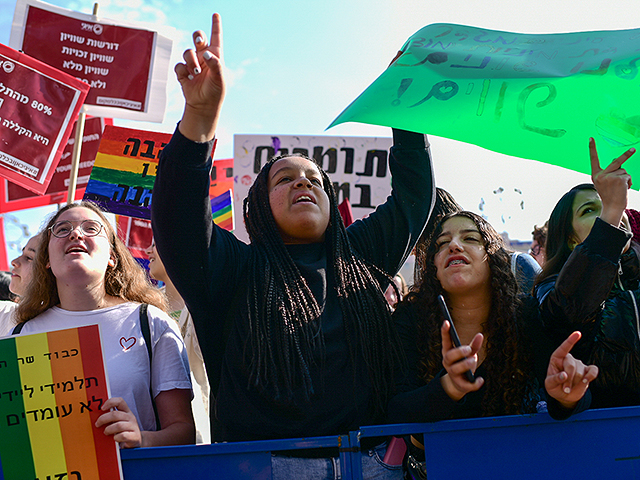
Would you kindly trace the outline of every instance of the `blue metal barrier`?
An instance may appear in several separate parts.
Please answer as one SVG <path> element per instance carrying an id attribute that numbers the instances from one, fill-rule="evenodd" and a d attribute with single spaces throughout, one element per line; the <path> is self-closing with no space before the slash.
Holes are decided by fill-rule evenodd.
<path id="1" fill-rule="evenodd" d="M 363 427 L 358 433 L 357 439 L 383 435 L 406 435 L 420 432 L 424 434 L 426 468 L 429 480 L 482 479 L 502 479 L 511 478 L 520 480 L 559 479 L 565 480 L 608 479 L 640 479 L 640 407 L 623 407 L 607 409 L 589 410 L 563 421 L 553 420 L 546 414 L 494 417 L 445 421 L 434 423 Z"/>
<path id="2" fill-rule="evenodd" d="M 211 478 L 229 480 L 268 480 L 272 479 L 271 468 L 271 453 L 284 450 L 289 450 L 332 447 L 339 448 L 342 478 L 349 479 L 353 478 L 350 468 L 351 462 L 348 451 L 349 439 L 347 435 L 336 436 L 245 442 L 237 442 L 186 446 L 127 449 L 121 450 L 122 467 L 125 480 L 155 480 L 169 478 L 181 479 L 185 478 L 204 479 Z"/>
<path id="3" fill-rule="evenodd" d="M 369 426 L 343 436 L 287 440 L 277 440 L 177 447 L 164 447 L 123 450 L 121 454 L 125 480 L 169 478 L 188 478 L 271 479 L 271 452 L 304 448 L 340 447 L 342 480 L 362 480 L 360 443 L 364 438 L 392 435 L 424 434 L 426 465 L 429 480 L 435 480 L 516 478 L 520 480 L 548 478 L 568 480 L 607 479 L 640 479 L 640 406 L 587 411 L 563 421 L 555 421 L 545 414 L 522 416 L 510 416 L 446 421 L 424 424 Z"/>

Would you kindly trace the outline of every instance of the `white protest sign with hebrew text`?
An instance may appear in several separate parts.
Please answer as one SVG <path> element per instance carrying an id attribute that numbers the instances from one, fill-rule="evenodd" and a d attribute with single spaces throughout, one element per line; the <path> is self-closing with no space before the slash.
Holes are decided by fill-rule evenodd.
<path id="1" fill-rule="evenodd" d="M 243 201 L 262 166 L 274 155 L 299 152 L 313 158 L 327 172 L 333 183 L 340 203 L 347 198 L 351 204 L 354 219 L 362 218 L 370 214 L 377 206 L 385 201 L 391 190 L 391 177 L 388 166 L 389 149 L 392 144 L 392 138 L 366 137 L 359 137 L 272 135 L 234 135 L 234 175 L 235 179 L 234 194 L 235 235 L 245 242 L 249 242 L 243 219 Z"/>

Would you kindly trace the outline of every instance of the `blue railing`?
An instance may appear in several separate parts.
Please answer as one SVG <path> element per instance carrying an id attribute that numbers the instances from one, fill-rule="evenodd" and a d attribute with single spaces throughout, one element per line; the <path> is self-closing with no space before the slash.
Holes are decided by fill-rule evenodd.
<path id="1" fill-rule="evenodd" d="M 364 438 L 392 435 L 424 434 L 426 464 L 429 480 L 479 479 L 560 479 L 564 480 L 611 479 L 640 479 L 640 406 L 609 409 L 589 410 L 564 421 L 555 421 L 545 414 L 495 417 L 421 424 L 370 426 L 339 436 L 172 447 L 143 448 L 121 451 L 124 480 L 177 478 L 256 479 L 271 480 L 271 453 L 286 450 L 326 447 L 339 447 L 343 480 L 362 479 L 360 443 Z"/>

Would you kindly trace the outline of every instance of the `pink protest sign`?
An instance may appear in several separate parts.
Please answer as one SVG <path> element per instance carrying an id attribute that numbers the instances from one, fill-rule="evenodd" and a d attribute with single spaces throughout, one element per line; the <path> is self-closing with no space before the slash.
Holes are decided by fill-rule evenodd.
<path id="1" fill-rule="evenodd" d="M 46 190 L 67 142 L 71 129 L 89 89 L 87 84 L 15 50 L 0 44 L 0 174 L 11 181 L 39 194 L 43 194 Z"/>
<path id="2" fill-rule="evenodd" d="M 43 3 L 36 0 L 18 0 L 11 37 L 11 46 L 89 84 L 92 88 L 85 101 L 84 111 L 92 115 L 155 121 L 161 121 L 164 113 L 164 88 L 158 88 L 157 81 L 166 82 L 168 62 L 164 62 L 164 70 L 159 57 L 169 56 L 171 41 L 163 39 L 154 31 L 124 26 L 90 15 L 82 14 Z M 161 46 L 169 42 L 169 50 Z"/>

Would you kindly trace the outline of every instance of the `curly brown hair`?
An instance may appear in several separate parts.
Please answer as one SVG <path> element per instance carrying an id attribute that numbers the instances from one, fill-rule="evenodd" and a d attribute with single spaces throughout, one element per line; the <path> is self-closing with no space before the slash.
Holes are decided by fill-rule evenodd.
<path id="1" fill-rule="evenodd" d="M 433 379 L 442 369 L 442 346 L 440 329 L 444 319 L 437 302 L 437 297 L 441 294 L 447 297 L 436 275 L 437 271 L 434 260 L 437 249 L 436 242 L 442 231 L 445 222 L 454 217 L 465 217 L 474 222 L 484 241 L 484 246 L 488 256 L 491 276 L 491 308 L 487 322 L 483 326 L 486 356 L 483 365 L 487 371 L 482 409 L 485 416 L 527 413 L 535 412 L 537 383 L 532 371 L 529 349 L 525 348 L 518 324 L 517 313 L 519 305 L 517 284 L 511 269 L 510 254 L 505 248 L 503 239 L 486 220 L 472 212 L 462 211 L 444 215 L 436 225 L 427 243 L 422 270 L 422 283 L 414 286 L 414 291 L 410 292 L 405 301 L 412 303 L 420 314 L 418 321 L 418 348 L 421 353 L 418 368 L 419 375 L 426 383 Z"/>
<path id="2" fill-rule="evenodd" d="M 100 208 L 92 202 L 84 202 L 68 204 L 53 215 L 41 232 L 41 243 L 34 261 L 32 269 L 32 279 L 16 311 L 17 322 L 21 323 L 30 320 L 60 302 L 56 279 L 48 265 L 49 261 L 49 251 L 48 247 L 51 236 L 50 227 L 55 224 L 60 216 L 65 212 L 73 208 L 86 208 L 97 214 L 100 218 L 110 243 L 116 266 L 107 269 L 105 276 L 105 289 L 107 295 L 120 298 L 126 301 L 151 304 L 167 312 L 167 307 L 164 295 L 150 283 L 143 269 L 117 235 L 115 230 Z"/>

